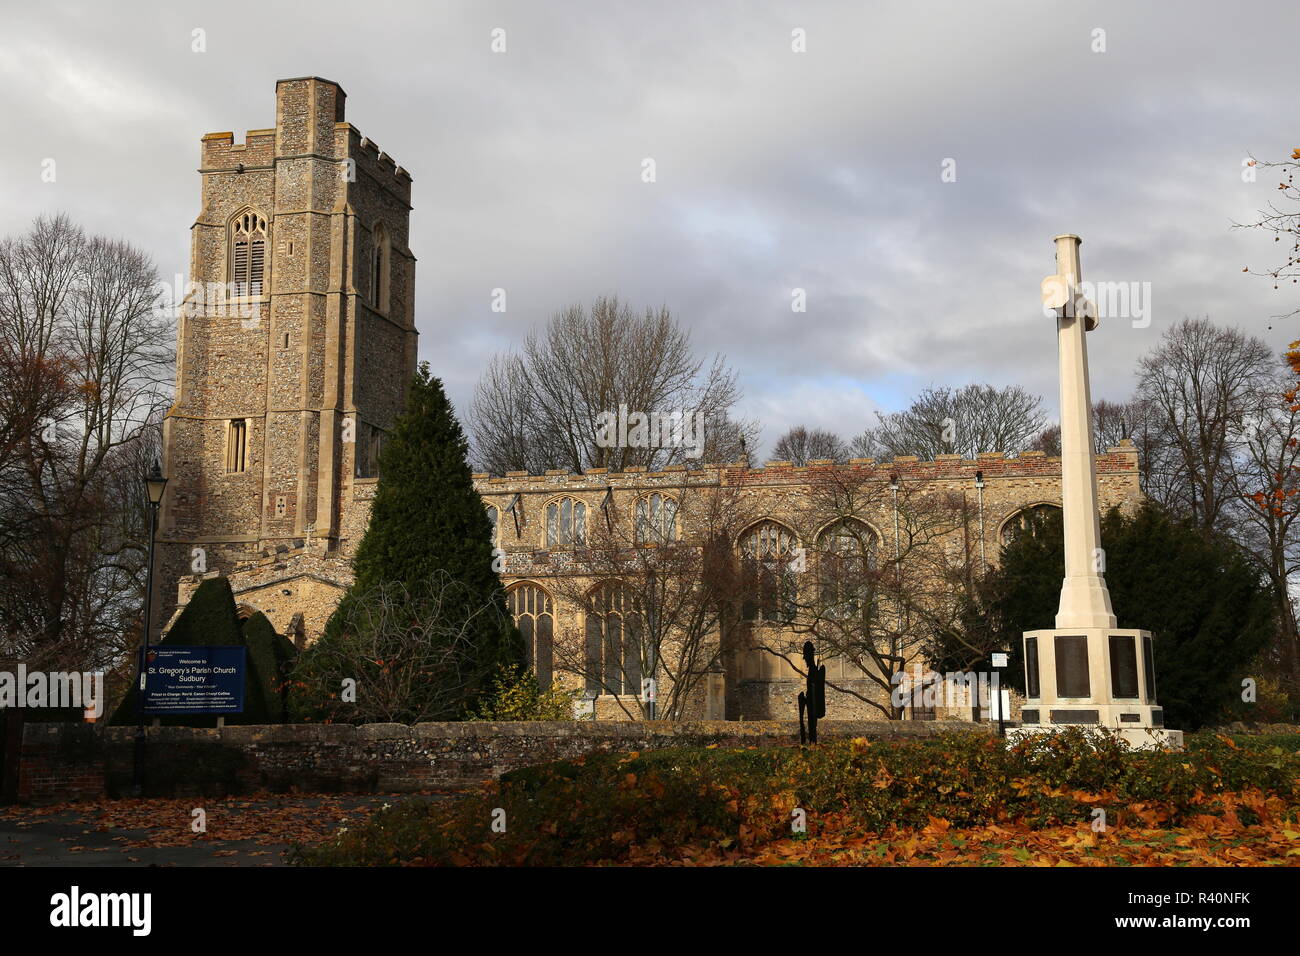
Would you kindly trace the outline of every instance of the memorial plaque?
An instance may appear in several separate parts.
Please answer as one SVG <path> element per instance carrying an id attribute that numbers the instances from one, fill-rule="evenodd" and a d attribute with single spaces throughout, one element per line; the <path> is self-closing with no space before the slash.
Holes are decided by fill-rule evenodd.
<path id="1" fill-rule="evenodd" d="M 1037 638 L 1030 637 L 1025 639 L 1026 697 L 1037 699 L 1040 695 L 1040 685 L 1038 655 L 1038 643 Z"/>
<path id="2" fill-rule="evenodd" d="M 1139 696 L 1136 642 L 1132 635 L 1109 635 L 1109 653 L 1111 673 L 1112 696 L 1117 699 L 1128 699 L 1137 700 Z"/>
<path id="3" fill-rule="evenodd" d="M 1056 677 L 1056 694 L 1058 698 L 1089 698 L 1090 692 L 1088 657 L 1088 642 L 1085 635 L 1055 635 Z"/>
<path id="4" fill-rule="evenodd" d="M 1153 658 L 1153 644 L 1152 637 L 1148 635 L 1143 637 L 1143 666 L 1146 685 L 1146 702 L 1152 704 L 1156 702 L 1155 684 Z"/>

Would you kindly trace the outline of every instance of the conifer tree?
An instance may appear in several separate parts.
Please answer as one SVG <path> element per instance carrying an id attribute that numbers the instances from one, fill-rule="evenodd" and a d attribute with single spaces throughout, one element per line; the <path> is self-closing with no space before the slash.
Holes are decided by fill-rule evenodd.
<path id="1" fill-rule="evenodd" d="M 380 455 L 380 474 L 366 532 L 358 547 L 354 563 L 354 581 L 325 629 L 319 654 L 304 653 L 300 678 L 309 698 L 345 677 L 357 678 L 367 668 L 360 666 L 350 674 L 323 674 L 319 663 L 340 660 L 339 653 L 352 636 L 346 632 L 370 617 L 363 606 L 381 592 L 386 602 L 396 593 L 428 595 L 431 580 L 450 578 L 451 587 L 440 587 L 435 613 L 450 620 L 430 621 L 423 630 L 435 641 L 440 633 L 468 634 L 454 666 L 459 699 L 454 709 L 448 708 L 438 688 L 424 689 L 439 697 L 438 718 L 459 718 L 475 704 L 501 666 L 516 666 L 523 661 L 523 642 L 507 611 L 502 587 L 495 569 L 491 525 L 467 461 L 468 443 L 439 379 L 430 375 L 428 363 L 422 363 L 408 391 L 406 405 Z M 429 615 L 430 603 L 413 601 L 412 614 Z M 416 700 L 409 711 L 430 720 L 429 710 Z M 344 719 L 337 705 L 327 704 L 330 719 Z M 431 672 L 427 678 L 436 683 L 440 674 Z M 417 685 L 412 694 L 425 692 Z"/>

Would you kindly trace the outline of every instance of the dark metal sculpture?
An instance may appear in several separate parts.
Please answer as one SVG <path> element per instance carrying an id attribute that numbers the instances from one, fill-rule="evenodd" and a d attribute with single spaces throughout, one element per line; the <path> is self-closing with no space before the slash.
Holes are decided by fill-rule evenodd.
<path id="1" fill-rule="evenodd" d="M 817 743 L 817 721 L 825 716 L 825 666 L 816 664 L 814 644 L 810 641 L 805 641 L 803 648 L 803 658 L 807 666 L 806 690 L 798 695 L 800 731 L 800 743 Z M 807 732 L 804 724 L 805 710 L 808 717 Z"/>

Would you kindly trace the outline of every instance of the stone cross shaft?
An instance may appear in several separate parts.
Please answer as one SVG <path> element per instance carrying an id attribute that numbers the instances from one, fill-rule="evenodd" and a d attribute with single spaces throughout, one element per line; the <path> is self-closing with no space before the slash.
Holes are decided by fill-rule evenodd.
<path id="1" fill-rule="evenodd" d="M 1044 281 L 1044 297 L 1057 311 L 1060 406 L 1062 486 L 1065 547 L 1065 572 L 1056 621 L 1057 629 L 1094 627 L 1115 628 L 1116 620 L 1104 578 L 1104 554 L 1101 550 L 1097 487 L 1093 456 L 1094 441 L 1085 330 L 1096 324 L 1091 317 L 1096 309 L 1078 297 L 1081 280 L 1078 236 L 1068 234 L 1055 237 L 1057 275 Z M 1059 290 L 1055 296 L 1048 294 L 1049 283 Z"/>

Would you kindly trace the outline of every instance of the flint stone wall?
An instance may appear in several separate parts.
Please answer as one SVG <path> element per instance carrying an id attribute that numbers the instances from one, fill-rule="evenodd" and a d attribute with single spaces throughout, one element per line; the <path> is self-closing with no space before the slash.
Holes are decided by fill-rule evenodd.
<path id="1" fill-rule="evenodd" d="M 795 721 L 702 721 L 698 722 L 560 721 L 339 725 L 293 725 L 198 728 L 146 728 L 145 795 L 172 796 L 242 794 L 258 792 L 404 792 L 469 789 L 516 768 L 600 752 L 642 751 L 677 746 L 765 747 L 796 745 L 799 725 Z M 136 728 L 77 724 L 31 723 L 24 726 L 17 799 L 30 804 L 130 795 Z M 991 733 L 990 726 L 957 721 L 820 721 L 819 737 L 920 738 L 947 732 Z"/>

